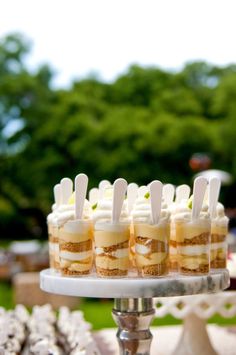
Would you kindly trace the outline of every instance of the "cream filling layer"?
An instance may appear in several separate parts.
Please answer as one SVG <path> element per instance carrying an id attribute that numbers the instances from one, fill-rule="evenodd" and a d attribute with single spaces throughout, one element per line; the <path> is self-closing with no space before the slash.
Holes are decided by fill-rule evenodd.
<path id="1" fill-rule="evenodd" d="M 89 258 L 90 257 L 92 257 L 92 249 L 91 251 L 81 252 L 76 252 L 60 251 L 60 258 L 73 261 L 77 261 Z"/>
<path id="2" fill-rule="evenodd" d="M 55 250 L 54 252 L 55 248 L 54 247 L 55 243 L 49 242 L 49 252 L 50 254 L 54 254 Z"/>
<path id="3" fill-rule="evenodd" d="M 135 236 L 139 236 L 150 239 L 154 239 L 162 242 L 166 242 L 169 240 L 170 234 L 170 223 L 168 222 L 166 223 L 161 223 L 157 225 L 145 224 L 140 224 L 134 223 L 134 232 Z"/>
<path id="4" fill-rule="evenodd" d="M 128 257 L 129 253 L 128 248 L 118 249 L 115 251 L 109 252 L 105 252 L 103 248 L 97 247 L 99 248 L 95 248 L 95 252 L 97 256 L 98 255 L 104 254 L 112 256 L 117 258 L 121 258 Z"/>
<path id="5" fill-rule="evenodd" d="M 137 243 L 135 245 L 135 252 L 141 254 L 146 255 L 144 254 L 149 254 L 151 252 L 151 248 L 149 248 L 144 245 Z"/>
<path id="6" fill-rule="evenodd" d="M 137 266 L 144 266 L 153 265 L 165 262 L 169 261 L 168 260 L 168 254 L 163 252 L 159 252 L 157 253 L 151 253 L 147 258 L 145 255 L 137 254 L 136 253 L 135 258 Z"/>
<path id="7" fill-rule="evenodd" d="M 59 252 L 59 243 L 55 243 L 49 242 L 49 253 L 52 254 L 58 254 Z"/>
<path id="8" fill-rule="evenodd" d="M 67 268 L 71 271 L 76 271 L 80 272 L 83 271 L 87 271 L 91 269 L 92 263 L 74 263 L 73 262 L 62 259 L 60 261 L 60 267 L 63 268 Z"/>
<path id="9" fill-rule="evenodd" d="M 197 236 L 199 236 L 204 233 L 208 233 L 210 237 L 210 225 L 209 223 L 209 228 L 203 228 L 189 224 L 176 224 L 176 241 L 179 242 L 183 242 L 185 238 L 186 239 L 192 239 Z"/>
<path id="10" fill-rule="evenodd" d="M 128 270 L 129 264 L 129 258 L 125 257 L 126 258 L 122 258 L 112 259 L 107 256 L 103 255 L 98 255 L 95 260 L 96 266 L 105 269 L 113 269 Z"/>
<path id="11" fill-rule="evenodd" d="M 172 246 L 169 246 L 169 251 L 170 255 L 177 255 L 177 248 Z"/>
<path id="12" fill-rule="evenodd" d="M 59 232 L 59 237 L 61 241 L 73 243 L 77 243 L 89 240 L 90 239 L 92 239 L 92 232 L 90 231 L 84 234 L 74 233 L 67 233 L 62 227 Z"/>
<path id="13" fill-rule="evenodd" d="M 224 249 L 228 248 L 227 247 L 227 242 L 221 242 L 219 243 L 212 243 L 210 247 L 211 247 L 211 250 Z"/>
<path id="14" fill-rule="evenodd" d="M 194 246 L 178 246 L 178 254 L 189 256 L 192 256 L 204 254 L 208 254 L 210 249 L 210 246 L 208 245 L 198 245 Z"/>
<path id="15" fill-rule="evenodd" d="M 178 261 L 180 266 L 191 270 L 198 269 L 200 265 L 208 265 L 209 267 L 209 261 L 210 263 L 209 257 L 208 259 L 207 255 L 202 255 L 200 256 L 195 256 L 189 257 L 183 256 L 179 257 Z"/>
<path id="16" fill-rule="evenodd" d="M 130 241 L 129 240 L 129 231 L 127 228 L 127 230 L 121 233 L 116 232 L 98 231 L 94 231 L 95 246 L 98 247 L 108 247 L 121 243 Z"/>

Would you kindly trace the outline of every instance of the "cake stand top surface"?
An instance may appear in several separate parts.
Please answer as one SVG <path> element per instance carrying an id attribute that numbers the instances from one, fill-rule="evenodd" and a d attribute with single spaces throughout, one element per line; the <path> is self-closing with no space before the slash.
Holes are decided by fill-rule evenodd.
<path id="1" fill-rule="evenodd" d="M 51 293 L 63 295 L 83 297 L 108 298 L 142 298 L 163 297 L 167 297 L 189 295 L 205 293 L 214 293 L 226 289 L 229 285 L 229 275 L 228 270 L 220 270 L 216 272 L 212 272 L 208 275 L 204 276 L 183 276 L 175 274 L 164 277 L 156 278 L 142 278 L 129 276 L 125 278 L 100 278 L 93 274 L 81 277 L 74 277 L 62 276 L 58 273 L 50 269 L 45 269 L 40 274 L 40 286 L 42 290 Z"/>

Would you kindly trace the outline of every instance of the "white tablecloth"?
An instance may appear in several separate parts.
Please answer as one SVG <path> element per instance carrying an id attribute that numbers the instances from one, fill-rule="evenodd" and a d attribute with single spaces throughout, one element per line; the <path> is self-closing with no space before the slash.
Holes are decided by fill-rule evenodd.
<path id="1" fill-rule="evenodd" d="M 177 344 L 181 334 L 182 326 L 162 326 L 160 327 L 152 327 L 151 329 L 153 336 L 151 351 L 151 355 L 170 355 L 174 350 Z M 207 325 L 208 332 L 212 345 L 219 355 L 236 355 L 236 328 L 228 327 L 222 327 L 215 325 Z M 118 345 L 116 339 L 116 329 L 105 329 L 95 333 L 95 337 L 99 345 L 102 355 L 119 355 Z"/>

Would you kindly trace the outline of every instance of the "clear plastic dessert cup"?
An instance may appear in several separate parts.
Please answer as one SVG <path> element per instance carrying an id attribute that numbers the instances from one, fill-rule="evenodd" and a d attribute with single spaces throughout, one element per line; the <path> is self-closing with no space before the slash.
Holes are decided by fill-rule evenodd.
<path id="1" fill-rule="evenodd" d="M 50 267 L 52 267 L 54 269 L 59 270 L 60 268 L 59 249 L 59 229 L 57 225 L 55 224 L 51 224 L 48 226 L 49 240 L 49 244 L 50 262 Z"/>
<path id="2" fill-rule="evenodd" d="M 103 277 L 123 277 L 128 274 L 129 262 L 129 249 L 130 227 L 130 223 L 126 223 L 96 222 L 94 228 L 95 257 L 96 272 L 98 276 Z"/>
<path id="3" fill-rule="evenodd" d="M 157 277 L 167 275 L 169 271 L 169 249 L 170 227 L 170 222 L 162 222 L 156 225 L 154 225 L 143 223 L 134 223 L 135 249 L 135 257 L 137 270 L 139 275 L 143 277 Z"/>
<path id="4" fill-rule="evenodd" d="M 205 275 L 209 273 L 210 267 L 210 219 L 201 219 L 203 220 L 189 221 L 184 220 L 182 221 L 176 221 L 175 227 L 176 233 L 176 237 L 178 257 L 179 271 L 181 274 L 194 275 Z"/>
<path id="5" fill-rule="evenodd" d="M 171 221 L 170 235 L 169 252 L 170 270 L 170 271 L 175 272 L 179 271 L 178 270 L 178 258 L 177 247 L 176 236 L 175 225 L 174 221 Z"/>
<path id="6" fill-rule="evenodd" d="M 93 237 L 92 224 L 90 220 L 72 220 L 67 222 L 60 228 L 59 233 L 60 265 L 60 270 L 63 275 L 72 275 L 77 276 L 86 275 L 90 273 L 92 268 L 93 260 Z"/>
<path id="7" fill-rule="evenodd" d="M 228 231 L 228 220 L 225 221 L 220 223 L 216 220 L 213 219 L 211 225 L 211 237 L 210 258 L 210 267 L 213 269 L 219 269 L 226 268 L 227 260 L 227 251 L 228 253 L 227 243 L 226 239 Z"/>
<path id="8" fill-rule="evenodd" d="M 53 227 L 52 223 L 48 222 L 47 224 L 48 230 L 48 234 L 49 252 L 49 265 L 51 269 L 54 269 L 55 267 L 55 251 L 53 233 Z"/>
<path id="9" fill-rule="evenodd" d="M 129 254 L 130 264 L 130 268 L 132 269 L 136 267 L 135 260 L 135 244 L 134 231 L 134 227 L 132 222 L 130 225 L 130 232 L 129 249 Z"/>

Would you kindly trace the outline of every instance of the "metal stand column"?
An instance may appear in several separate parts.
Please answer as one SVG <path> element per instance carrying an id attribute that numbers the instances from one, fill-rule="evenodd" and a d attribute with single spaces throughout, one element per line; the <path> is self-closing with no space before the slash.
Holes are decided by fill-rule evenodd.
<path id="1" fill-rule="evenodd" d="M 118 298 L 114 300 L 114 308 L 112 312 L 114 320 L 118 326 L 117 338 L 119 343 L 120 350 L 120 354 L 125 355 L 149 355 L 152 337 L 149 327 L 154 315 L 155 311 L 153 307 L 153 303 L 152 298 Z"/>

